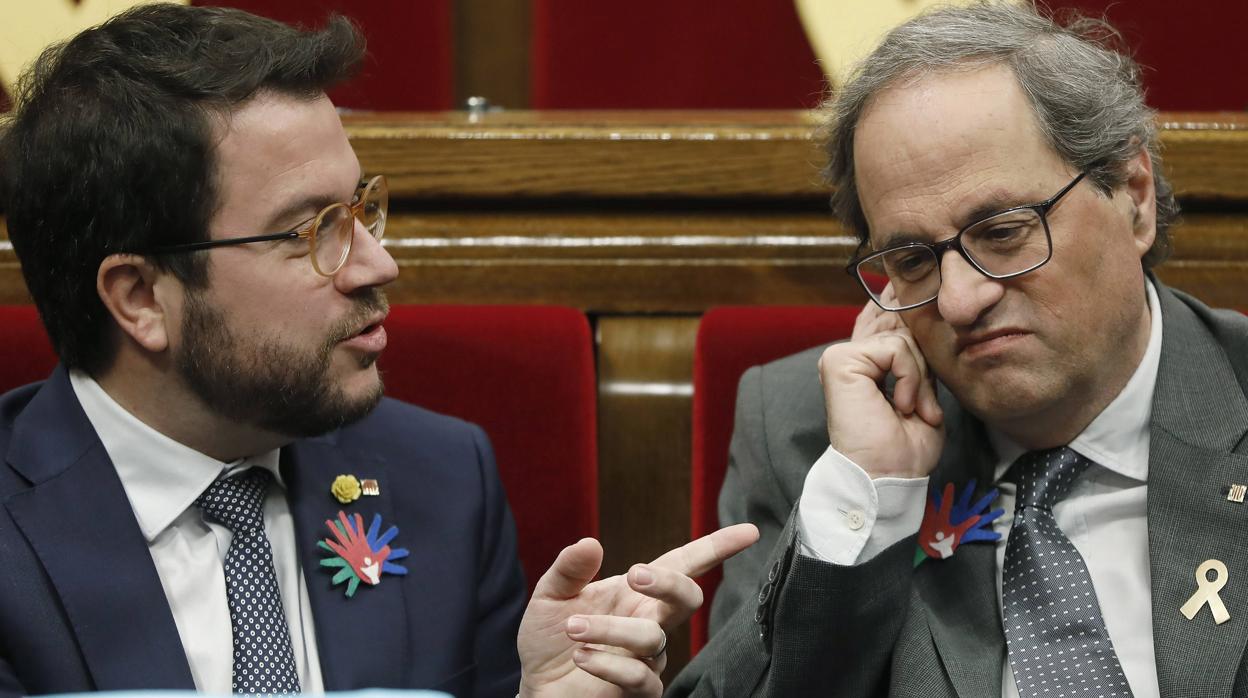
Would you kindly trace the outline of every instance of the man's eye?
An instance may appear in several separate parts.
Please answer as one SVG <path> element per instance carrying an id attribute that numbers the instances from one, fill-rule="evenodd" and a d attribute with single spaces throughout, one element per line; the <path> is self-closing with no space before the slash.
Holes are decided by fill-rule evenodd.
<path id="1" fill-rule="evenodd" d="M 1011 226 L 995 226 L 983 232 L 980 236 L 983 239 L 990 242 L 1007 242 L 1017 238 L 1025 234 L 1025 229 L 1021 226 L 1013 225 Z"/>
<path id="2" fill-rule="evenodd" d="M 924 261 L 923 256 L 916 254 L 908 254 L 900 257 L 897 262 L 897 266 L 900 270 L 907 271 L 912 271 L 922 267 Z"/>
<path id="3" fill-rule="evenodd" d="M 895 279 L 913 281 L 925 275 L 931 270 L 933 258 L 931 254 L 925 251 L 901 251 L 888 256 L 887 265 L 889 272 L 889 276 Z"/>
<path id="4" fill-rule="evenodd" d="M 971 231 L 964 237 L 964 243 L 973 246 L 981 245 L 996 248 L 1008 247 L 1026 242 L 1038 231 L 1041 224 L 1038 217 L 1014 217 L 1005 220 L 993 221 L 990 225 Z"/>

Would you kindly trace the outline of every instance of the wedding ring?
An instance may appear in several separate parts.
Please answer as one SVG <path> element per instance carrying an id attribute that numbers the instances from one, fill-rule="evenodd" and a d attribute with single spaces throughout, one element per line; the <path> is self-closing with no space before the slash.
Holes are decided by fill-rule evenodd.
<path id="1" fill-rule="evenodd" d="M 662 639 L 660 647 L 653 655 L 641 658 L 647 661 L 655 661 L 665 653 L 667 645 L 667 637 L 666 632 L 661 629 L 659 630 L 662 634 Z"/>

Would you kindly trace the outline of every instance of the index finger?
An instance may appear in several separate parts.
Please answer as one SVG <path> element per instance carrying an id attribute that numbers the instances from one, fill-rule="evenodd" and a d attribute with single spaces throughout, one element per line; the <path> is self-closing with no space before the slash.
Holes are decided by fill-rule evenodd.
<path id="1" fill-rule="evenodd" d="M 904 326 L 898 313 L 883 310 L 875 301 L 868 300 L 856 318 L 851 335 L 851 340 L 857 340 L 902 328 Z M 890 281 L 879 294 L 881 302 L 892 305 L 897 303 L 896 294 Z"/>
<path id="2" fill-rule="evenodd" d="M 746 523 L 725 527 L 670 551 L 656 559 L 651 564 L 669 568 L 691 577 L 700 576 L 757 541 L 759 537 L 758 529 L 752 524 Z"/>
<path id="3" fill-rule="evenodd" d="M 892 303 L 896 303 L 897 299 L 896 292 L 890 280 L 881 292 L 880 297 L 881 301 L 892 304 Z"/>
<path id="4" fill-rule="evenodd" d="M 868 299 L 861 310 L 856 317 L 852 331 L 851 338 L 856 339 L 869 334 L 869 328 L 882 312 L 874 300 Z"/>

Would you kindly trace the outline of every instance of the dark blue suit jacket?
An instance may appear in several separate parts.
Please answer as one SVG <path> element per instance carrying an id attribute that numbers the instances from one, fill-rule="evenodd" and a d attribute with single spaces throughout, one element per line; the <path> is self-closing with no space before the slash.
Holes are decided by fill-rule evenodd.
<path id="1" fill-rule="evenodd" d="M 517 557 L 514 525 L 484 432 L 474 425 L 389 399 L 361 422 L 321 437 L 297 441 L 281 450 L 281 466 L 313 613 L 325 690 L 371 687 L 434 688 L 458 695 L 514 697 L 520 675 L 515 639 L 527 595 Z M 0 397 L 0 564 L 0 694 L 158 688 L 193 689 L 192 677 L 157 572 L 115 469 L 74 395 L 66 371 L 59 367 L 47 382 L 21 388 Z M 316 543 L 328 534 L 324 523 L 342 510 L 362 513 L 367 526 L 375 512 L 401 530 L 391 546 L 410 549 L 406 576 L 385 575 L 378 586 L 363 585 L 350 600 L 331 581 L 331 569 L 318 565 L 323 556 Z M 343 506 L 331 496 L 329 486 L 342 472 L 379 480 L 381 494 Z"/>

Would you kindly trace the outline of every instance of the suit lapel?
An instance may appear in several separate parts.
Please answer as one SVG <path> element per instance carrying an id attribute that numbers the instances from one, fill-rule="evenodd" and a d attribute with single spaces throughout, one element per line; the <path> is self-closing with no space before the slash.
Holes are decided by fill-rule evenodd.
<path id="1" fill-rule="evenodd" d="M 996 551 L 992 543 L 973 543 L 959 548 L 950 559 L 925 561 L 915 572 L 915 585 L 927 611 L 933 640 L 948 677 L 963 698 L 1000 694 L 1005 645 L 996 595 Z M 942 394 L 942 406 L 946 414 L 947 443 L 941 460 L 931 479 L 931 488 L 942 488 L 951 481 L 959 491 L 972 477 L 979 482 L 977 497 L 990 487 L 992 479 L 992 458 L 987 439 L 979 422 L 959 408 L 948 394 Z"/>
<path id="2" fill-rule="evenodd" d="M 1228 501 L 1224 489 L 1233 483 L 1248 484 L 1248 457 L 1233 452 L 1248 427 L 1248 403 L 1226 355 L 1194 313 L 1171 294 L 1159 288 L 1164 316 L 1162 353 L 1153 407 L 1148 486 L 1148 521 L 1154 642 L 1161 695 L 1230 696 L 1248 641 L 1248 548 L 1243 545 L 1243 533 L 1248 522 L 1248 505 Z M 1228 567 L 1228 579 L 1219 594 L 1232 620 L 1216 626 L 1206 606 L 1190 621 L 1178 610 L 1197 589 L 1196 568 L 1207 559 L 1219 559 Z"/>
<path id="3" fill-rule="evenodd" d="M 318 651 L 326 690 L 351 690 L 362 686 L 402 687 L 408 684 L 406 668 L 412 664 L 404 586 L 398 577 L 384 573 L 376 586 L 361 584 L 352 598 L 345 596 L 345 585 L 332 586 L 333 569 L 319 565 L 327 555 L 316 543 L 330 535 L 325 522 L 336 519 L 340 511 L 362 514 L 366 530 L 375 514 L 381 514 L 382 531 L 395 523 L 391 486 L 383 462 L 366 453 L 343 453 L 332 435 L 298 442 L 283 450 L 282 474 L 288 488 L 289 505 L 295 525 L 296 545 L 307 584 L 316 630 Z M 329 492 L 335 476 L 347 473 L 378 480 L 381 495 L 362 497 L 351 504 L 341 505 Z M 401 530 L 391 547 L 405 547 L 404 540 L 416 532 Z M 414 572 L 419 567 L 408 560 L 403 561 Z"/>
<path id="4" fill-rule="evenodd" d="M 10 497 L 3 503 L 41 561 L 62 603 L 98 690 L 177 688 L 195 688 L 175 624 L 156 569 L 116 471 L 78 403 L 64 369 L 58 368 L 17 420 L 7 459 L 33 486 Z"/>

